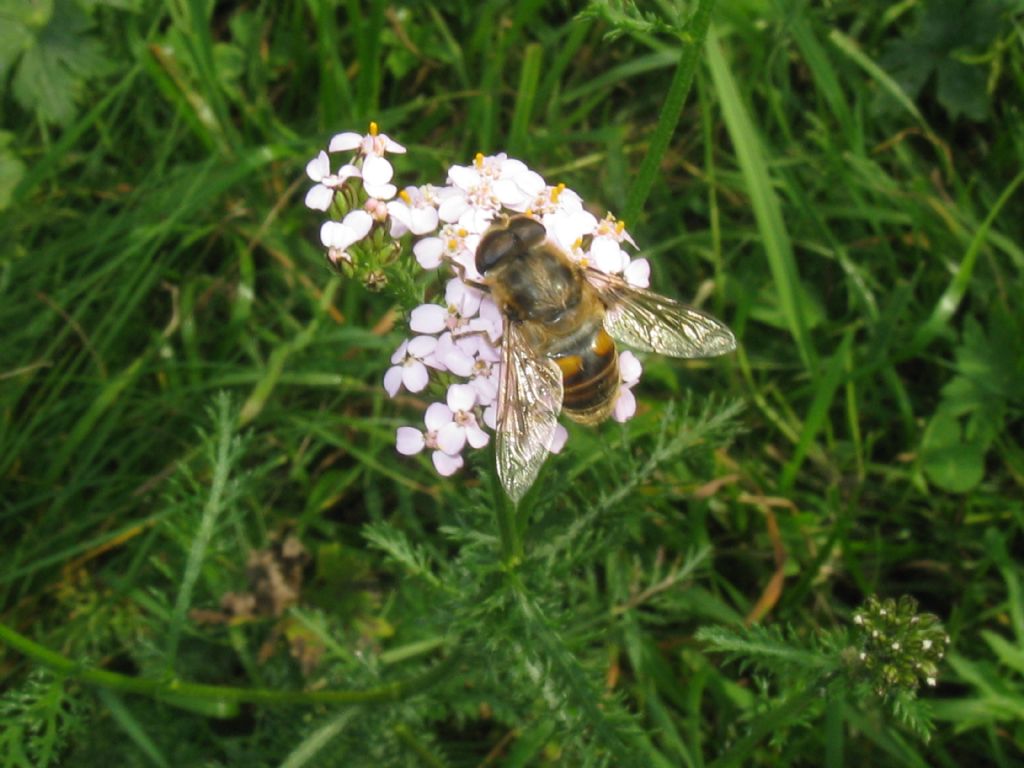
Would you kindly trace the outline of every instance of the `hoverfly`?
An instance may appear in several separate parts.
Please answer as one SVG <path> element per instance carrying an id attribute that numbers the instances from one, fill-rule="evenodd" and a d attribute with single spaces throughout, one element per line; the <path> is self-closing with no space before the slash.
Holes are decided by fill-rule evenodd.
<path id="1" fill-rule="evenodd" d="M 496 450 L 498 474 L 508 495 L 517 503 L 533 483 L 549 451 L 560 412 L 583 424 L 595 424 L 607 419 L 614 409 L 620 382 L 616 341 L 636 349 L 682 358 L 698 358 L 722 355 L 735 349 L 735 338 L 727 326 L 705 313 L 652 292 L 632 286 L 620 277 L 578 264 L 547 238 L 545 226 L 529 215 L 516 215 L 493 227 L 483 236 L 475 253 L 475 266 L 504 318 L 498 398 Z"/>

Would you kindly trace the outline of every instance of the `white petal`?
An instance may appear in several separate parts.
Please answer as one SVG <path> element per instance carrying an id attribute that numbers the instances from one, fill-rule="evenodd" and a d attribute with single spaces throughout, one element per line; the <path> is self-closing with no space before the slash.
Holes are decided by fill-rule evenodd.
<path id="1" fill-rule="evenodd" d="M 619 354 L 619 368 L 621 381 L 629 384 L 633 384 L 637 382 L 642 374 L 643 368 L 641 363 L 633 352 L 626 350 Z"/>
<path id="2" fill-rule="evenodd" d="M 582 198 L 573 189 L 565 188 L 561 192 L 558 198 L 558 209 L 574 214 L 578 213 L 583 211 L 583 205 Z"/>
<path id="3" fill-rule="evenodd" d="M 440 451 L 434 451 L 432 457 L 434 465 L 439 474 L 446 477 L 452 475 L 462 467 L 464 462 L 461 456 L 450 456 Z"/>
<path id="4" fill-rule="evenodd" d="M 343 221 L 344 225 L 350 229 L 357 240 L 363 239 L 369 232 L 373 224 L 373 218 L 366 210 L 358 209 L 350 212 L 346 215 Z"/>
<path id="5" fill-rule="evenodd" d="M 397 219 L 408 228 L 411 218 L 411 210 L 405 202 L 400 200 L 391 200 L 386 204 L 388 214 L 393 220 Z"/>
<path id="6" fill-rule="evenodd" d="M 479 173 L 475 168 L 467 166 L 452 166 L 449 170 L 448 177 L 452 184 L 461 189 L 468 191 L 474 189 L 479 186 L 481 182 L 481 178 Z"/>
<path id="7" fill-rule="evenodd" d="M 378 139 L 384 146 L 386 151 L 396 154 L 401 154 L 407 151 L 405 147 L 392 139 L 385 134 L 379 134 Z"/>
<path id="8" fill-rule="evenodd" d="M 449 387 L 447 395 L 447 403 L 449 407 L 453 412 L 462 411 L 467 411 L 475 405 L 476 397 L 476 393 L 474 389 L 467 384 L 454 384 Z"/>
<path id="9" fill-rule="evenodd" d="M 420 430 L 410 427 L 404 426 L 398 428 L 396 434 L 396 448 L 398 452 L 404 455 L 413 455 L 421 451 L 424 447 L 425 443 L 423 434 Z"/>
<path id="10" fill-rule="evenodd" d="M 568 432 L 562 424 L 557 424 L 548 447 L 548 450 L 553 453 L 559 453 L 564 446 L 568 438 Z"/>
<path id="11" fill-rule="evenodd" d="M 467 425 L 465 429 L 467 440 L 472 447 L 478 449 L 484 447 L 489 441 L 489 435 L 480 428 L 474 421 L 471 425 Z"/>
<path id="12" fill-rule="evenodd" d="M 336 176 L 339 183 L 344 181 L 349 178 L 359 178 L 361 175 L 361 171 L 357 166 L 350 164 L 344 164 L 339 170 Z"/>
<path id="13" fill-rule="evenodd" d="M 380 185 L 364 182 L 364 188 L 369 197 L 378 200 L 389 200 L 395 197 L 398 189 L 392 184 L 386 184 Z"/>
<path id="14" fill-rule="evenodd" d="M 437 351 L 437 357 L 447 370 L 459 376 L 464 377 L 470 376 L 474 368 L 474 362 L 472 356 L 465 351 L 456 340 L 454 340 L 451 333 L 445 333 L 439 340 Z"/>
<path id="15" fill-rule="evenodd" d="M 343 251 L 349 247 L 357 238 L 354 238 L 351 229 L 340 222 L 334 221 L 327 221 L 321 226 L 320 235 L 322 244 L 328 247 L 333 247 Z"/>
<path id="16" fill-rule="evenodd" d="M 410 328 L 418 333 L 440 333 L 446 326 L 449 314 L 446 308 L 436 304 L 423 304 L 412 310 L 410 317 Z"/>
<path id="17" fill-rule="evenodd" d="M 393 366 L 386 371 L 383 382 L 383 385 L 390 397 L 394 397 L 398 392 L 401 386 L 403 377 L 403 366 Z"/>
<path id="18" fill-rule="evenodd" d="M 492 430 L 496 430 L 496 420 L 497 408 L 496 404 L 492 404 L 484 409 L 483 418 L 484 423 Z"/>
<path id="19" fill-rule="evenodd" d="M 470 385 L 473 386 L 477 394 L 477 401 L 479 405 L 488 406 L 495 402 L 497 394 L 497 380 L 493 374 L 490 376 L 479 376 L 475 377 L 470 381 Z"/>
<path id="20" fill-rule="evenodd" d="M 397 365 L 404 361 L 410 340 L 407 339 L 403 341 L 392 355 L 390 359 L 391 363 Z"/>
<path id="21" fill-rule="evenodd" d="M 589 255 L 597 268 L 604 272 L 613 274 L 623 271 L 623 253 L 617 241 L 608 237 L 596 237 L 592 243 Z"/>
<path id="22" fill-rule="evenodd" d="M 437 432 L 437 444 L 440 449 L 446 453 L 453 456 L 459 454 L 463 448 L 466 442 L 466 433 L 463 427 L 453 422 L 449 422 L 440 428 Z"/>
<path id="23" fill-rule="evenodd" d="M 442 200 L 438 208 L 438 215 L 441 220 L 449 223 L 458 221 L 469 207 L 469 204 L 465 196 L 460 195 L 458 196 L 452 196 Z"/>
<path id="24" fill-rule="evenodd" d="M 408 354 L 416 358 L 421 359 L 433 353 L 437 346 L 437 339 L 432 336 L 416 336 L 409 342 L 408 349 Z"/>
<path id="25" fill-rule="evenodd" d="M 429 373 L 425 365 L 419 361 L 415 361 L 402 367 L 402 380 L 407 389 L 413 393 L 417 393 L 423 390 L 429 382 Z"/>
<path id="26" fill-rule="evenodd" d="M 461 248 L 454 253 L 450 255 L 450 259 L 461 267 L 463 272 L 463 277 L 468 280 L 475 281 L 479 281 L 482 279 L 475 266 L 475 253 L 467 248 Z M 465 241 L 469 243 L 469 238 Z"/>
<path id="27" fill-rule="evenodd" d="M 418 241 L 413 248 L 414 255 L 418 263 L 425 269 L 433 269 L 439 266 L 442 260 L 443 244 L 440 238 L 435 237 L 431 237 Z"/>
<path id="28" fill-rule="evenodd" d="M 636 402 L 635 397 L 628 387 L 622 386 L 620 390 L 613 412 L 612 417 L 615 421 L 624 422 L 630 419 L 635 414 L 636 408 Z"/>
<path id="29" fill-rule="evenodd" d="M 458 222 L 461 227 L 471 233 L 481 234 L 487 231 L 495 215 L 495 211 L 481 207 L 470 207 L 459 217 Z"/>
<path id="30" fill-rule="evenodd" d="M 390 223 L 389 234 L 394 241 L 399 239 L 409 232 L 409 228 L 405 224 L 394 217 L 389 215 Z"/>
<path id="31" fill-rule="evenodd" d="M 528 170 L 524 173 L 516 176 L 516 182 L 520 188 L 532 198 L 534 198 L 541 194 L 546 186 L 545 180 L 537 173 L 531 170 Z"/>
<path id="32" fill-rule="evenodd" d="M 463 318 L 472 318 L 479 310 L 483 294 L 480 290 L 468 287 L 461 279 L 456 277 L 449 281 L 446 286 L 445 300 L 451 306 L 455 306 L 458 310 L 459 315 Z"/>
<path id="33" fill-rule="evenodd" d="M 382 157 L 376 156 L 370 156 L 366 158 L 362 167 L 362 178 L 367 185 L 384 185 L 391 181 L 394 172 L 391 163 Z"/>
<path id="34" fill-rule="evenodd" d="M 362 135 L 352 132 L 346 132 L 333 136 L 329 145 L 329 151 L 334 152 L 354 150 L 360 146 L 363 138 Z"/>
<path id="35" fill-rule="evenodd" d="M 434 207 L 417 207 L 412 209 L 409 227 L 412 232 L 417 235 L 425 234 L 436 229 L 439 221 L 438 212 Z"/>
<path id="36" fill-rule="evenodd" d="M 493 183 L 492 189 L 493 193 L 502 204 L 510 208 L 519 208 L 522 204 L 531 198 L 511 179 L 500 179 Z"/>
<path id="37" fill-rule="evenodd" d="M 307 163 L 306 172 L 310 179 L 316 182 L 320 181 L 326 176 L 330 174 L 330 162 L 328 154 L 321 150 L 318 155 Z"/>
<path id="38" fill-rule="evenodd" d="M 305 206 L 314 210 L 325 211 L 329 208 L 334 199 L 334 190 L 321 184 L 317 184 L 308 191 L 305 197 Z"/>
<path id="39" fill-rule="evenodd" d="M 435 432 L 447 423 L 451 423 L 453 414 L 446 404 L 442 403 L 432 403 L 426 410 L 424 420 L 428 431 Z"/>
<path id="40" fill-rule="evenodd" d="M 529 170 L 525 163 L 517 159 L 506 157 L 500 163 L 500 174 L 501 178 L 514 178 L 525 173 Z"/>
<path id="41" fill-rule="evenodd" d="M 623 275 L 624 279 L 630 284 L 641 288 L 645 288 L 649 286 L 650 279 L 650 265 L 647 259 L 643 258 L 633 259 L 625 269 Z"/>

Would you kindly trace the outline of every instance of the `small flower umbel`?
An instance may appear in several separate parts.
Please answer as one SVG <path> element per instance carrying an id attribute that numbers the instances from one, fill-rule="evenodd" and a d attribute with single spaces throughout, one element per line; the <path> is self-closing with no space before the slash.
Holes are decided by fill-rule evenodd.
<path id="1" fill-rule="evenodd" d="M 359 279 L 368 289 L 376 291 L 392 286 L 401 297 L 413 291 L 412 280 L 408 268 L 397 261 L 400 249 L 396 236 L 409 230 L 411 221 L 415 219 L 414 228 L 424 226 L 421 213 L 414 217 L 402 207 L 400 216 L 391 215 L 398 189 L 392 182 L 394 170 L 386 155 L 406 153 L 405 148 L 379 131 L 376 123 L 371 123 L 367 134 L 341 133 L 332 138 L 327 151 L 322 151 L 306 165 L 306 174 L 315 184 L 306 194 L 305 203 L 310 209 L 325 212 L 328 217 L 320 229 L 321 243 L 326 247 L 328 264 L 345 275 Z M 340 164 L 335 162 L 332 155 L 351 152 Z"/>
<path id="2" fill-rule="evenodd" d="M 917 601 L 909 596 L 880 600 L 872 595 L 854 614 L 855 633 L 859 648 L 853 661 L 854 667 L 879 696 L 887 697 L 916 691 L 922 681 L 933 688 L 937 683 L 938 667 L 945 654 L 950 640 L 938 618 L 930 613 L 917 613 Z"/>

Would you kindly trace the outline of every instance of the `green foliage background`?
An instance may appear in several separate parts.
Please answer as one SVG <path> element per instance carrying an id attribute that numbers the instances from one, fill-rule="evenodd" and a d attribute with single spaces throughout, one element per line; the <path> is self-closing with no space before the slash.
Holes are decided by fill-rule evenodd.
<path id="1" fill-rule="evenodd" d="M 1017 765 L 1024 745 L 1024 598 L 1021 591 L 1024 376 L 1024 5 L 1018 0 L 906 0 L 900 3 L 740 0 L 716 5 L 707 39 L 686 26 L 698 3 L 539 2 L 267 2 L 7 0 L 0 9 L 0 456 L 1 766 L 70 766 Z M 448 165 L 502 150 L 620 215 L 652 261 L 657 290 L 704 303 L 735 330 L 742 347 L 732 359 L 689 365 L 648 357 L 634 422 L 576 430 L 517 512 L 507 509 L 485 453 L 452 480 L 394 452 L 394 428 L 419 421 L 425 398 L 387 398 L 380 384 L 408 308 L 329 273 L 317 241 L 318 217 L 303 207 L 305 162 L 337 131 L 364 130 L 371 120 L 411 150 L 394 161 L 402 183 L 442 183 Z M 906 594 L 943 620 L 952 644 L 937 685 L 913 696 L 876 696 L 837 672 L 855 642 L 850 616 L 867 597 Z M 225 624 L 203 620 L 227 593 L 248 590 L 246 558 L 292 533 L 309 554 L 299 599 L 281 615 Z M 676 123 L 670 96 L 692 60 L 693 85 Z"/>

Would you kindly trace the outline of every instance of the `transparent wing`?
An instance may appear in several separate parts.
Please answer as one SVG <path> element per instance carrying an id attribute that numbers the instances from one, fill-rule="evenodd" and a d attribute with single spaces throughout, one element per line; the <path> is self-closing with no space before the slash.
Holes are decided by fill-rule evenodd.
<path id="1" fill-rule="evenodd" d="M 509 496 L 517 503 L 533 483 L 547 455 L 561 408 L 563 393 L 561 371 L 552 360 L 534 354 L 524 340 L 518 324 L 507 322 L 502 343 L 502 362 L 498 401 L 496 449 L 498 475 Z"/>
<path id="2" fill-rule="evenodd" d="M 735 337 L 726 325 L 705 313 L 650 291 L 631 286 L 620 277 L 587 268 L 586 277 L 602 296 L 607 307 L 604 323 L 606 330 L 614 339 L 634 348 L 680 358 L 696 358 L 716 356 L 733 351 L 736 346 Z"/>

